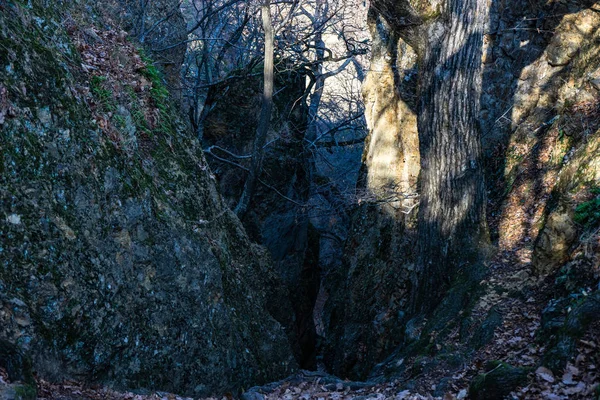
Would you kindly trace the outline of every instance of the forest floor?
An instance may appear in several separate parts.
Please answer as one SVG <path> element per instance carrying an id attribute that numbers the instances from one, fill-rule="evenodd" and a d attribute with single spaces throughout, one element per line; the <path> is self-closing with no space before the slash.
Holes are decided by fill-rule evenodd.
<path id="1" fill-rule="evenodd" d="M 553 283 L 535 277 L 528 272 L 531 259 L 531 244 L 527 241 L 515 250 L 501 252 L 490 265 L 492 272 L 489 279 L 483 282 L 487 291 L 475 307 L 472 318 L 483 321 L 491 308 L 495 307 L 503 317 L 503 323 L 496 328 L 492 339 L 459 367 L 451 370 L 433 365 L 424 366 L 419 364 L 423 358 L 418 356 L 404 361 L 408 366 L 403 378 L 394 381 L 378 384 L 345 382 L 329 383 L 331 379 L 327 375 L 292 379 L 276 385 L 255 389 L 265 397 L 249 397 L 248 400 L 270 399 L 304 399 L 343 400 L 350 399 L 393 399 L 397 400 L 436 399 L 448 400 L 468 398 L 470 381 L 477 375 L 483 373 L 487 362 L 499 360 L 514 366 L 531 368 L 527 384 L 511 394 L 510 398 L 559 400 L 566 399 L 593 399 L 600 384 L 600 324 L 591 327 L 579 342 L 576 354 L 567 365 L 562 375 L 556 377 L 548 368 L 538 367 L 546 345 L 535 336 L 540 327 L 542 311 L 552 297 Z M 466 344 L 460 342 L 457 328 L 456 334 L 443 345 L 467 351 Z M 438 385 L 443 382 L 445 389 L 440 396 Z"/>
<path id="2" fill-rule="evenodd" d="M 492 339 L 458 367 L 451 369 L 436 364 L 420 365 L 422 357 L 404 360 L 407 367 L 402 378 L 384 383 L 354 382 L 346 381 L 321 372 L 303 371 L 282 381 L 259 387 L 253 388 L 243 396 L 243 400 L 298 400 L 392 399 L 396 400 L 431 399 L 451 400 L 468 398 L 469 384 L 474 377 L 483 372 L 486 362 L 494 360 L 500 360 L 514 366 L 531 368 L 527 384 L 513 392 L 510 398 L 559 400 L 566 399 L 592 399 L 600 383 L 600 323 L 593 326 L 579 342 L 576 354 L 568 364 L 562 375 L 555 376 L 550 370 L 539 366 L 544 347 L 535 334 L 540 328 L 542 311 L 552 297 L 552 283 L 531 275 L 528 268 L 531 258 L 530 244 L 525 242 L 517 250 L 501 252 L 490 265 L 492 272 L 483 284 L 487 289 L 474 309 L 472 317 L 479 320 L 484 320 L 493 306 L 501 313 L 503 322 L 495 329 Z M 50 400 L 101 399 L 130 400 L 183 400 L 188 398 L 162 392 L 141 394 L 130 392 L 120 392 L 99 386 L 88 387 L 76 382 L 66 382 L 56 385 L 39 379 L 38 384 L 38 398 Z M 466 346 L 455 333 L 443 344 L 460 350 Z M 234 398 L 231 394 L 209 400 L 228 400 Z M 0 371 L 0 386 L 7 381 L 7 376 Z M 443 382 L 444 387 L 442 395 L 438 386 Z"/>

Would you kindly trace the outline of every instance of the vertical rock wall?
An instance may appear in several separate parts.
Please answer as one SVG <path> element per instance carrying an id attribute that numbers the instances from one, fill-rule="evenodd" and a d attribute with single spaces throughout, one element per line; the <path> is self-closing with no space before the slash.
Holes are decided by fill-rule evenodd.
<path id="1" fill-rule="evenodd" d="M 577 276 L 597 277 L 597 258 L 587 256 L 597 248 L 590 223 L 590 211 L 596 203 L 598 182 L 596 144 L 598 113 L 598 3 L 593 1 L 521 2 L 491 1 L 491 25 L 484 42 L 484 89 L 480 121 L 486 155 L 486 176 L 490 197 L 488 215 L 494 239 L 503 251 L 519 250 L 519 257 L 541 274 L 556 273 L 562 266 Z M 409 292 L 414 220 L 399 211 L 402 207 L 387 195 L 415 187 L 419 164 L 414 113 L 416 89 L 411 86 L 414 64 L 410 49 L 389 36 L 384 25 L 371 15 L 370 28 L 373 39 L 372 67 L 364 86 L 365 107 L 370 130 L 364 154 L 361 188 L 365 189 L 365 200 L 355 212 L 342 268 L 332 273 L 326 284 L 329 294 L 326 317 L 328 324 L 326 358 L 328 364 L 336 373 L 362 379 L 397 346 L 401 349 L 419 336 L 418 325 L 404 319 Z"/>
<path id="2" fill-rule="evenodd" d="M 310 184 L 308 170 L 308 154 L 304 143 L 308 116 L 304 96 L 306 76 L 291 67 L 288 72 L 276 73 L 274 107 L 260 181 L 243 223 L 252 238 L 267 247 L 274 261 L 274 265 L 289 292 L 293 313 L 288 315 L 289 331 L 297 359 L 304 368 L 316 368 L 315 350 L 316 334 L 312 315 L 320 279 L 318 260 L 319 248 L 319 235 L 309 220 L 308 205 Z M 213 88 L 209 92 L 206 105 L 211 111 L 207 113 L 203 141 L 205 146 L 210 152 L 209 161 L 217 177 L 221 190 L 232 209 L 239 200 L 247 174 L 244 168 L 249 166 L 249 157 L 252 153 L 262 95 L 260 79 L 250 76 L 244 79 L 230 80 Z M 223 159 L 232 160 L 235 165 L 223 162 Z"/>
<path id="3" fill-rule="evenodd" d="M 416 184 L 420 166 L 415 111 L 416 55 L 407 45 L 392 36 L 386 24 L 375 15 L 369 14 L 369 27 L 373 40 L 371 67 L 363 85 L 366 118 L 369 130 L 363 155 L 363 165 L 358 187 L 359 208 L 354 214 L 341 268 L 326 278 L 325 284 L 329 297 L 324 318 L 328 329 L 326 333 L 325 363 L 337 374 L 363 380 L 372 366 L 401 342 L 403 334 L 401 323 L 404 317 L 408 291 L 410 287 L 410 268 L 412 236 L 416 215 Z"/>
<path id="4" fill-rule="evenodd" d="M 179 119 L 158 71 L 112 23 L 111 2 L 95 4 L 33 0 L 29 6 L 13 3 L 2 5 L 0 16 L 0 338 L 28 354 L 39 377 L 54 380 L 72 378 L 130 388 L 143 387 L 197 395 L 221 393 L 276 379 L 290 373 L 296 366 L 283 328 L 267 310 L 272 308 L 285 315 L 286 298 L 265 250 L 250 242 L 241 224 L 222 199 L 199 144 Z"/>

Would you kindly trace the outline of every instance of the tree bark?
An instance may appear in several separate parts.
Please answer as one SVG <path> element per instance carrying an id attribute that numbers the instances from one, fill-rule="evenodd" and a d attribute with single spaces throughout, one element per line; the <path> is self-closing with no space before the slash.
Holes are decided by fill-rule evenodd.
<path id="1" fill-rule="evenodd" d="M 420 198 L 418 222 L 418 251 L 412 295 L 412 308 L 415 312 L 432 310 L 454 278 L 460 273 L 469 273 L 481 267 L 488 249 L 489 239 L 485 215 L 486 197 L 478 119 L 482 86 L 482 58 L 483 35 L 488 20 L 489 6 L 487 0 L 447 0 L 435 6 L 414 0 L 374 0 L 373 6 L 387 21 L 397 34 L 416 50 L 419 58 L 419 101 L 417 109 L 421 171 L 419 189 Z"/>
<path id="2" fill-rule="evenodd" d="M 253 197 L 258 179 L 261 171 L 264 154 L 264 149 L 271 118 L 273 103 L 274 73 L 274 34 L 270 9 L 270 0 L 264 0 L 261 8 L 262 14 L 262 20 L 265 37 L 264 80 L 263 100 L 255 139 L 253 147 L 253 156 L 250 171 L 245 183 L 243 192 L 239 201 L 234 211 L 240 218 L 244 216 Z"/>

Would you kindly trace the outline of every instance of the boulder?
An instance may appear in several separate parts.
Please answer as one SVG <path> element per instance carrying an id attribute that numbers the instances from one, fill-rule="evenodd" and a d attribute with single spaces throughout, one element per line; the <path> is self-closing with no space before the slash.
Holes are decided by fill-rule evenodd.
<path id="1" fill-rule="evenodd" d="M 486 372 L 475 377 L 472 381 L 469 388 L 469 398 L 475 400 L 501 400 L 507 397 L 512 391 L 526 383 L 529 371 L 527 369 L 515 367 L 499 361 L 493 361 L 486 364 Z"/>

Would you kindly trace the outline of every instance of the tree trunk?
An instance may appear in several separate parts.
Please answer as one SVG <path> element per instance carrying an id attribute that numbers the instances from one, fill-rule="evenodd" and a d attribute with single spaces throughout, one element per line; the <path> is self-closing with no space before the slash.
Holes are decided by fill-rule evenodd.
<path id="1" fill-rule="evenodd" d="M 318 134 L 318 114 L 320 107 L 326 78 L 323 74 L 323 66 L 325 55 L 325 49 L 326 45 L 322 38 L 322 31 L 318 25 L 321 23 L 321 16 L 319 12 L 321 10 L 320 3 L 317 3 L 317 9 L 315 13 L 313 25 L 315 30 L 315 37 L 314 41 L 315 49 L 315 57 L 314 64 L 311 68 L 311 77 L 312 81 L 308 89 L 314 90 L 310 95 L 310 100 L 308 108 L 308 123 L 305 136 L 306 143 L 312 144 L 316 142 Z M 311 183 L 311 194 L 316 171 L 315 149 L 312 145 L 306 146 L 305 158 L 306 172 Z"/>
<path id="2" fill-rule="evenodd" d="M 422 1 L 396 0 L 380 0 L 372 3 L 398 34 L 415 49 L 419 57 L 419 101 L 417 112 L 421 162 L 419 215 L 418 220 L 418 253 L 412 298 L 413 311 L 427 311 L 436 305 L 451 281 L 461 272 L 469 273 L 481 266 L 489 244 L 485 212 L 486 200 L 478 119 L 480 108 L 483 34 L 487 23 L 489 8 L 487 0 L 447 0 L 434 9 L 431 5 L 424 6 Z"/>
<path id="3" fill-rule="evenodd" d="M 261 171 L 265 145 L 270 122 L 273 105 L 274 67 L 274 34 L 270 9 L 270 0 L 264 0 L 262 7 L 262 19 L 265 36 L 264 79 L 264 88 L 262 105 L 254 145 L 253 156 L 250 171 L 245 183 L 243 192 L 238 204 L 235 209 L 235 212 L 240 218 L 244 216 L 253 197 L 258 179 Z"/>

